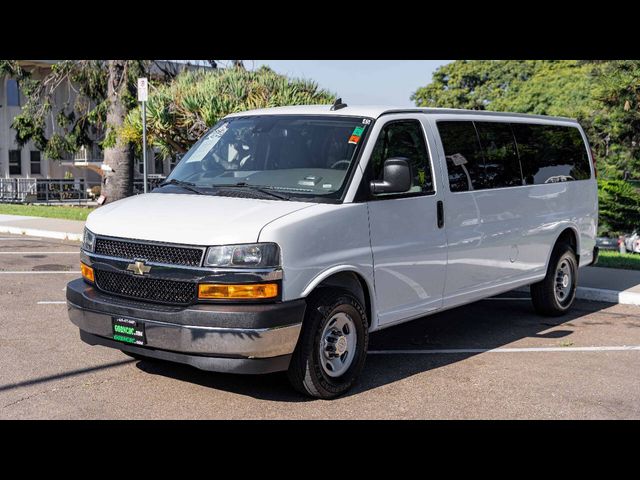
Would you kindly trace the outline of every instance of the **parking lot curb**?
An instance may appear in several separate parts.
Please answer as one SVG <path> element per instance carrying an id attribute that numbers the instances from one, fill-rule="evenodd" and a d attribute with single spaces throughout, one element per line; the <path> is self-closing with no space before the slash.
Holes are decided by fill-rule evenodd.
<path id="1" fill-rule="evenodd" d="M 22 235 L 57 239 L 75 241 L 82 241 L 82 234 L 56 231 L 25 228 L 12 226 L 0 225 L 0 233 L 4 233 Z"/>
<path id="2" fill-rule="evenodd" d="M 578 287 L 576 291 L 576 299 L 595 301 L 617 304 L 634 305 L 640 305 L 640 293 L 625 291 L 620 291 L 587 287 Z M 515 290 L 515 291 L 523 293 L 529 293 L 529 287 L 521 287 Z"/>
<path id="3" fill-rule="evenodd" d="M 577 298 L 581 299 L 611 303 L 631 305 L 640 305 L 640 293 L 593 288 L 585 287 L 578 287 L 576 293 Z"/>

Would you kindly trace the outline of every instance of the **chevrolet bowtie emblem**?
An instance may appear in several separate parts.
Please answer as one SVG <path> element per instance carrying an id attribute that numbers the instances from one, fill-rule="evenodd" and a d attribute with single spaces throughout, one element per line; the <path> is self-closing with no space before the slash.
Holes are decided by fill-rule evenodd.
<path id="1" fill-rule="evenodd" d="M 143 275 L 151 270 L 151 267 L 145 265 L 144 261 L 135 261 L 134 263 L 130 264 L 127 266 L 127 270 L 132 272 L 136 275 Z"/>

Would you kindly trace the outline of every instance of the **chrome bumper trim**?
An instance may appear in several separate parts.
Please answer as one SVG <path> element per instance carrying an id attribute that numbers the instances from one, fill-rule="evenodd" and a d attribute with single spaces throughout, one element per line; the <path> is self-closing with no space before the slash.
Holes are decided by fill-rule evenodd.
<path id="1" fill-rule="evenodd" d="M 301 323 L 273 328 L 250 329 L 246 328 L 229 328 L 181 325 L 127 316 L 144 323 L 148 347 L 189 354 L 243 358 L 266 358 L 290 354 L 294 351 L 301 329 Z M 68 312 L 70 320 L 83 331 L 106 338 L 112 339 L 112 315 L 85 309 L 67 301 Z"/>

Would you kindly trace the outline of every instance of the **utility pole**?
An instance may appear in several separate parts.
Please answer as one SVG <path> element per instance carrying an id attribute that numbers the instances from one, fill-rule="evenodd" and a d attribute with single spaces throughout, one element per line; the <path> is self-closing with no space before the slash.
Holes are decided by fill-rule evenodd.
<path id="1" fill-rule="evenodd" d="M 143 186 L 144 184 L 143 190 L 145 194 L 148 192 L 147 175 L 147 158 L 146 135 L 146 104 L 148 97 L 148 83 L 147 78 L 138 78 L 138 99 L 142 104 L 142 114 L 143 136 Z"/>

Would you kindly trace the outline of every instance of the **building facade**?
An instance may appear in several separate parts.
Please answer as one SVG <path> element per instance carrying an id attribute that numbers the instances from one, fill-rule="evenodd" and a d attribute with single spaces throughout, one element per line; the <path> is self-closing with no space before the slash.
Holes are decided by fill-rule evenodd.
<path id="1" fill-rule="evenodd" d="M 19 115 L 25 100 L 15 79 L 7 76 L 0 76 L 0 178 L 28 178 L 61 179 L 66 178 L 83 179 L 91 183 L 100 183 L 102 173 L 100 166 L 103 160 L 102 153 L 98 147 L 84 148 L 63 160 L 48 159 L 31 141 L 20 148 L 15 141 L 16 133 L 11 127 L 14 118 Z M 147 155 L 147 174 L 164 176 L 168 175 L 176 162 L 172 159 L 163 159 L 150 150 Z M 50 72 L 56 60 L 20 60 L 22 68 L 28 69 L 35 78 L 42 78 Z M 75 100 L 74 90 L 64 83 L 54 93 L 54 106 L 49 118 L 54 118 L 60 110 L 56 107 Z M 136 157 L 134 169 L 135 178 L 142 178 L 143 166 L 141 159 Z M 47 126 L 49 134 L 52 126 L 49 120 Z"/>

